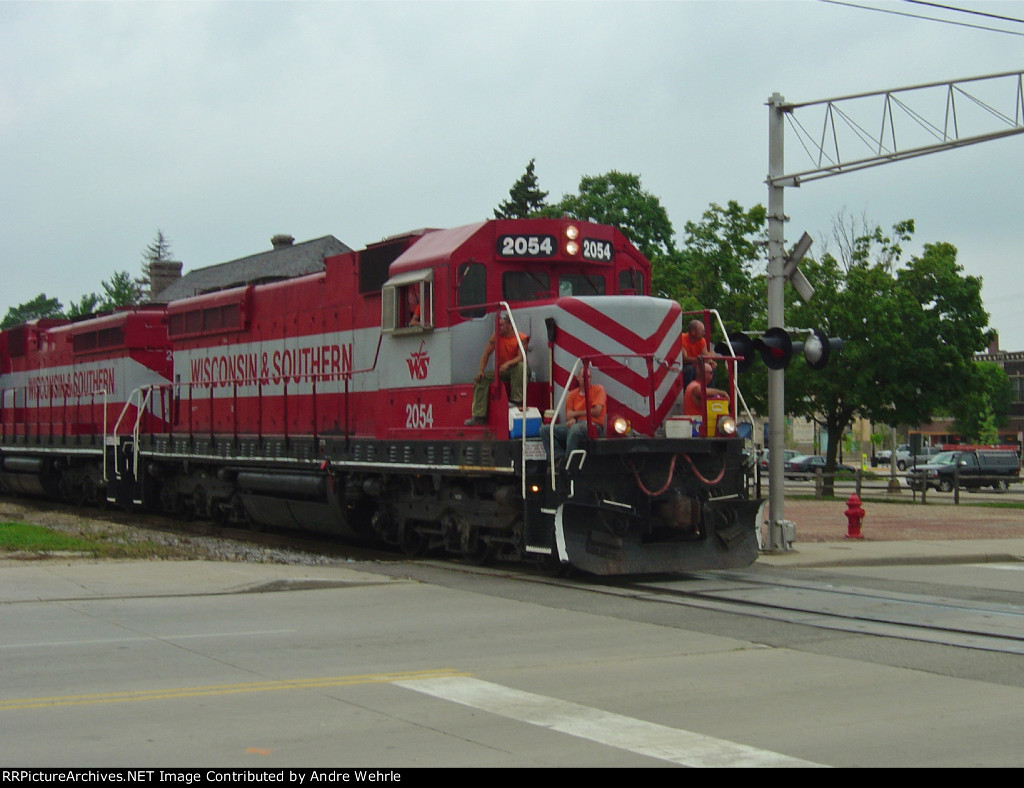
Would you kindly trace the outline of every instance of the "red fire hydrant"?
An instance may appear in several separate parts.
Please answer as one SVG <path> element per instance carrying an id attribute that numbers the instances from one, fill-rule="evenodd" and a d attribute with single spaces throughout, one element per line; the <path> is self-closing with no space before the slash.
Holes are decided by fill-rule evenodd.
<path id="1" fill-rule="evenodd" d="M 863 539 L 864 537 L 861 532 L 861 522 L 865 514 L 864 510 L 861 506 L 861 501 L 858 495 L 854 492 L 849 498 L 847 502 L 847 508 L 844 514 L 848 520 L 848 530 L 845 538 L 856 539 Z"/>

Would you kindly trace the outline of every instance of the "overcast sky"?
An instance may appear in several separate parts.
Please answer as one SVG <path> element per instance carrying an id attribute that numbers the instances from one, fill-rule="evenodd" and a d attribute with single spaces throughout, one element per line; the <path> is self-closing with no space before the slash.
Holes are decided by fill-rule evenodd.
<path id="1" fill-rule="evenodd" d="M 1024 24 L 897 1 L 850 0 L 855 5 L 1012 31 L 1014 35 L 813 0 L 713 2 L 0 2 L 0 313 L 43 292 L 69 304 L 120 269 L 139 274 L 143 251 L 161 228 L 187 271 L 269 249 L 272 234 L 291 233 L 299 242 L 331 233 L 355 249 L 388 235 L 424 226 L 450 227 L 488 218 L 532 157 L 550 201 L 576 190 L 581 176 L 617 170 L 638 174 L 646 190 L 661 198 L 678 235 L 712 203 L 766 204 L 768 98 L 776 91 L 793 103 L 1024 69 Z M 1024 134 L 786 189 L 787 243 L 810 231 L 818 254 L 839 212 L 888 228 L 904 218 L 916 219 L 915 252 L 925 243 L 947 241 L 957 246 L 965 272 L 984 277 L 984 300 L 1004 349 L 1024 350 L 1024 279 L 1021 275 Z M 1024 2 L 947 1 L 948 5 L 1024 20 Z M 795 137 L 786 137 L 787 172 L 812 166 Z M 1000 111 L 1014 115 L 1013 86 L 991 98 Z M 879 108 L 864 121 L 873 132 L 882 122 Z M 978 131 L 995 131 L 1000 125 L 989 118 Z M 931 114 L 941 124 L 941 101 Z"/>

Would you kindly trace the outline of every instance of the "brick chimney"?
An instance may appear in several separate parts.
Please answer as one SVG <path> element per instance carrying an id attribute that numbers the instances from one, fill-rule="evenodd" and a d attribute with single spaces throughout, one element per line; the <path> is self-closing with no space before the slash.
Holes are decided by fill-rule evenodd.
<path id="1" fill-rule="evenodd" d="M 152 301 L 166 288 L 181 278 L 183 263 L 179 261 L 155 261 L 149 263 L 149 276 L 150 282 L 149 297 Z"/>

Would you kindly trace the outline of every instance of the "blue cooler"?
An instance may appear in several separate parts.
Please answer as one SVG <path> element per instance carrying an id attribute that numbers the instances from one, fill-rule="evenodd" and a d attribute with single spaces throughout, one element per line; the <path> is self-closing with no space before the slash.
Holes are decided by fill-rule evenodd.
<path id="1" fill-rule="evenodd" d="M 526 437 L 538 437 L 541 424 L 541 414 L 538 408 L 528 407 L 525 411 L 525 419 Z M 509 407 L 509 434 L 510 438 L 521 438 L 523 435 L 523 428 L 524 424 L 523 411 L 515 407 Z"/>

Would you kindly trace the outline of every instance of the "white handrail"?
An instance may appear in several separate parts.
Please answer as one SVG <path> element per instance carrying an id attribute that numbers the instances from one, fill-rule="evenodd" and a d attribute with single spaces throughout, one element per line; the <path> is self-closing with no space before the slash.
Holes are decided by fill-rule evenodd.
<path id="1" fill-rule="evenodd" d="M 522 342 L 510 305 L 507 301 L 501 301 L 500 305 L 508 316 L 522 357 L 522 402 L 519 403 L 521 419 L 521 461 L 520 465 L 521 487 L 521 494 L 525 502 L 526 496 L 526 440 L 527 436 L 526 421 L 526 399 L 528 379 L 528 367 L 526 349 Z"/>

